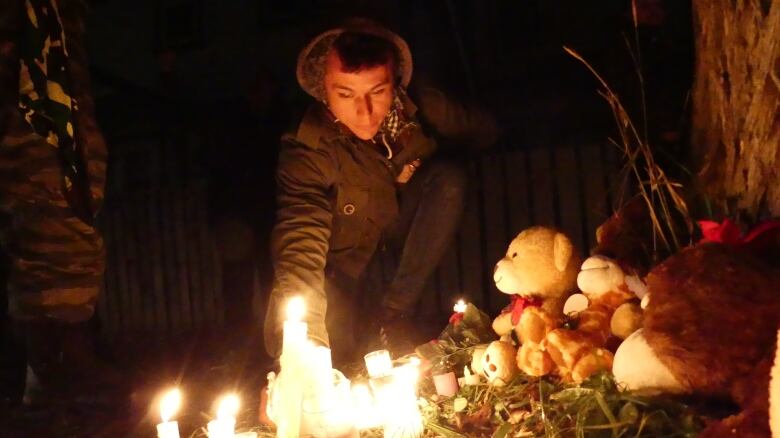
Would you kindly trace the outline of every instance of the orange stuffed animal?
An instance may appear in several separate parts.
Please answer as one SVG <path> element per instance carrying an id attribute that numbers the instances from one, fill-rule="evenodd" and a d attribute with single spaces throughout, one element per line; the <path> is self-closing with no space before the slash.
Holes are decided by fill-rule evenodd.
<path id="1" fill-rule="evenodd" d="M 638 296 L 642 294 L 644 288 L 636 287 L 638 294 L 629 288 L 629 284 L 643 285 L 634 277 L 629 280 L 617 263 L 605 257 L 593 256 L 584 262 L 578 275 L 577 282 L 583 293 L 574 295 L 567 301 L 564 312 L 577 314 L 578 320 L 577 328 L 573 329 L 563 327 L 551 329 L 546 321 L 541 322 L 524 313 L 519 325 L 518 332 L 529 335 L 518 353 L 518 367 L 528 374 L 538 376 L 555 372 L 565 380 L 581 381 L 598 371 L 611 369 L 613 356 L 607 345 L 611 337 L 625 338 L 641 326 L 641 313 Z"/>

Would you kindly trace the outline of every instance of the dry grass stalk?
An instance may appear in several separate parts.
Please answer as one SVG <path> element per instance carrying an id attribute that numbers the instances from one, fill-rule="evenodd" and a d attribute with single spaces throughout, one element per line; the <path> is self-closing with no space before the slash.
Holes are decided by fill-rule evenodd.
<path id="1" fill-rule="evenodd" d="M 663 170 L 656 162 L 647 139 L 646 126 L 641 135 L 618 97 L 601 76 L 582 56 L 572 49 L 564 47 L 565 51 L 588 68 L 604 89 L 599 92 L 611 107 L 618 129 L 619 141 L 611 141 L 623 151 L 626 161 L 625 169 L 634 176 L 640 194 L 647 205 L 653 227 L 653 254 L 658 255 L 661 249 L 673 254 L 684 245 L 676 225 L 681 218 L 689 236 L 693 228 L 693 224 L 685 201 L 680 193 L 682 186 L 668 178 Z"/>

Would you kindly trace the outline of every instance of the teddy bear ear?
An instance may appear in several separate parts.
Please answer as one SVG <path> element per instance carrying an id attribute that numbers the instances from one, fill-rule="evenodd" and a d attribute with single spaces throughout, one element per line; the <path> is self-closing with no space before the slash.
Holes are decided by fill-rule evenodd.
<path id="1" fill-rule="evenodd" d="M 571 243 L 565 235 L 561 233 L 556 233 L 554 240 L 554 261 L 556 269 L 561 272 L 565 271 L 573 252 L 573 248 Z"/>

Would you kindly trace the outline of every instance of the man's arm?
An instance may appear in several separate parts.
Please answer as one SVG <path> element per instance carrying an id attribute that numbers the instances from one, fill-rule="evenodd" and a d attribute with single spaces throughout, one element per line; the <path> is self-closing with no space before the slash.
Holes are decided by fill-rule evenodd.
<path id="1" fill-rule="evenodd" d="M 451 98 L 438 89 L 424 85 L 420 85 L 414 88 L 414 95 L 418 108 L 418 117 L 427 129 L 434 131 L 434 134 L 450 142 L 473 151 L 483 150 L 493 145 L 497 140 L 499 133 L 498 127 L 492 116 L 485 110 L 475 105 L 465 105 Z"/>
<path id="2" fill-rule="evenodd" d="M 286 300 L 298 294 L 306 300 L 306 313 L 305 320 L 308 324 L 309 337 L 326 345 L 329 343 L 325 322 L 327 303 L 324 287 L 324 272 L 331 233 L 332 215 L 328 194 L 334 182 L 334 164 L 326 150 L 307 147 L 291 140 L 283 140 L 277 171 L 277 221 L 271 236 L 271 252 L 275 273 L 275 278 L 265 322 L 265 336 L 266 348 L 273 357 L 280 355 L 282 324 L 285 318 Z"/>

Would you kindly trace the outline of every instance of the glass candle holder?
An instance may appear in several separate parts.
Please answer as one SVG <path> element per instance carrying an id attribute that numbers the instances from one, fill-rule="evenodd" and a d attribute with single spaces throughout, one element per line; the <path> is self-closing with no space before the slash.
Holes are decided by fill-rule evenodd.
<path id="1" fill-rule="evenodd" d="M 367 354 L 364 357 L 369 377 L 373 378 L 389 374 L 392 370 L 393 366 L 389 351 L 387 350 L 378 350 Z"/>

